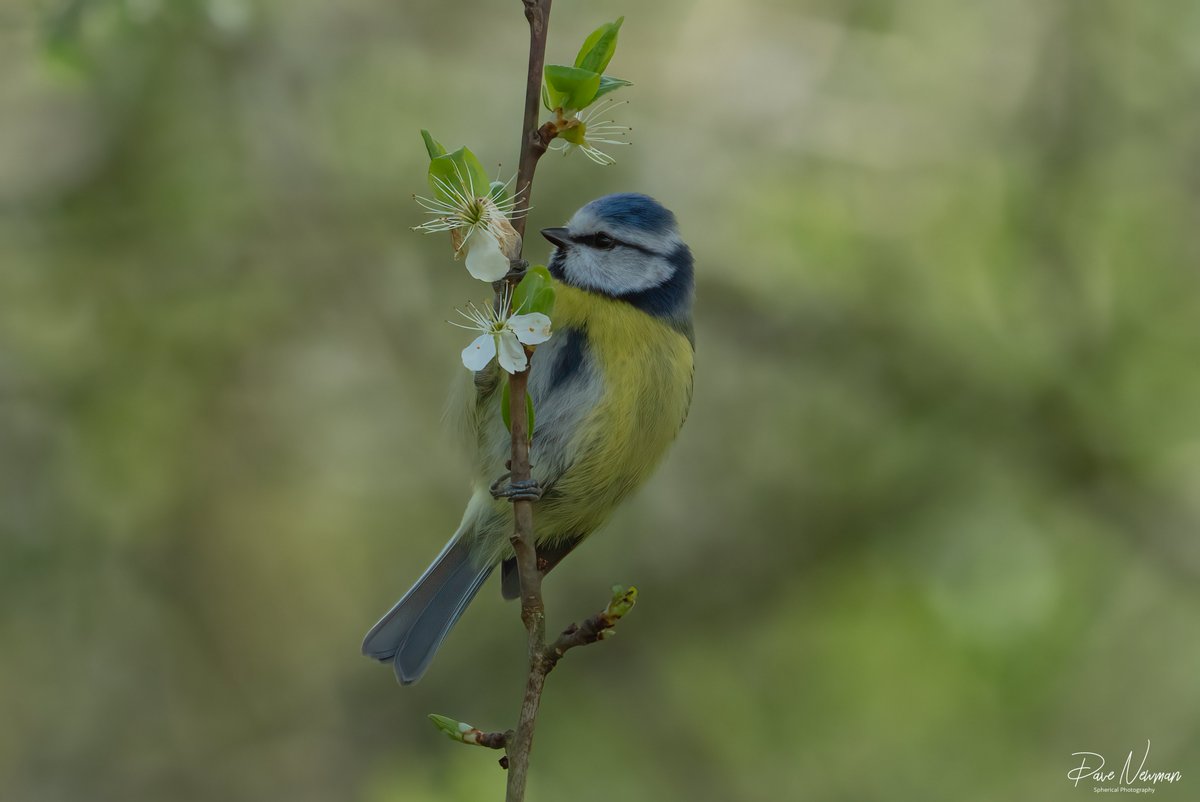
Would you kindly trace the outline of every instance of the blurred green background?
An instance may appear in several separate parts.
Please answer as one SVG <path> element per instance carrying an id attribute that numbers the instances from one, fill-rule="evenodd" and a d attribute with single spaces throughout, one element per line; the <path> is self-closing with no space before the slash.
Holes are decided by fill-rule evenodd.
<path id="1" fill-rule="evenodd" d="M 698 360 L 694 408 L 679 443 L 654 480 L 547 583 L 552 629 L 599 609 L 613 581 L 638 583 L 643 601 L 612 642 L 570 655 L 550 679 L 535 747 L 531 800 L 1058 800 L 1092 794 L 1065 779 L 1076 751 L 1102 752 L 1116 767 L 1151 738 L 1150 769 L 1184 772 L 1166 799 L 1200 799 L 1200 237 L 1200 4 L 1117 0 L 557 2 L 551 23 L 550 61 L 566 61 L 595 24 L 628 14 L 612 73 L 636 81 L 619 116 L 635 130 L 614 168 L 552 154 L 541 165 L 530 228 L 561 224 L 583 202 L 611 190 L 647 191 L 675 210 L 698 260 Z M 418 128 L 514 171 L 527 38 L 519 1 L 9 0 L 0 5 L 0 784 L 0 800 L 348 800 L 374 802 L 501 799 L 496 754 L 450 745 L 424 718 L 431 711 L 502 729 L 516 719 L 525 645 L 516 609 L 489 584 L 419 685 L 405 689 L 358 651 L 361 635 L 426 566 L 459 521 L 469 467 L 437 423 L 465 338 L 443 319 L 481 289 L 434 238 L 415 234 L 426 161 Z"/>

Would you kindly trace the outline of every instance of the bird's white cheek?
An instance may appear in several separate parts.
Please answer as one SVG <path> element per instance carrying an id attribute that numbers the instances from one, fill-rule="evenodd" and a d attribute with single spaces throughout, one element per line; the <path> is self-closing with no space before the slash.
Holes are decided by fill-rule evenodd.
<path id="1" fill-rule="evenodd" d="M 574 284 L 613 295 L 623 295 L 640 291 L 663 284 L 671 277 L 672 266 L 661 258 L 628 248 L 619 248 L 612 251 L 581 250 L 569 258 L 567 274 Z"/>

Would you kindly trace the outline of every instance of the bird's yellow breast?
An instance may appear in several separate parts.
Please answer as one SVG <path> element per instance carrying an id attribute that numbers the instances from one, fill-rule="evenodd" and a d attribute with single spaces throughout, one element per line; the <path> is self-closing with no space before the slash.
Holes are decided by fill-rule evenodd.
<path id="1" fill-rule="evenodd" d="M 548 530 L 566 536 L 595 529 L 628 493 L 646 480 L 676 436 L 687 413 L 692 391 L 693 349 L 687 337 L 667 323 L 626 303 L 560 283 L 556 284 L 555 327 L 585 330 L 589 350 L 601 373 L 602 394 L 576 434 L 577 459 L 556 485 L 556 495 L 571 501 L 564 505 L 547 504 L 545 514 L 558 520 L 544 520 Z"/>

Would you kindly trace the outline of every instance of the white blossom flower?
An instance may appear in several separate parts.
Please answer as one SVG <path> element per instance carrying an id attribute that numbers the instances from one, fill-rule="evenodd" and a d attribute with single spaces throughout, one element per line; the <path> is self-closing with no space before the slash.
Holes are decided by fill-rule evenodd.
<path id="1" fill-rule="evenodd" d="M 610 165 L 616 161 L 614 157 L 596 147 L 598 144 L 619 146 L 631 144 L 626 139 L 632 128 L 615 123 L 612 119 L 597 119 L 628 101 L 614 102 L 602 102 L 591 109 L 578 112 L 573 117 L 574 124 L 560 131 L 559 135 L 550 144 L 550 149 L 563 151 L 564 155 L 578 148 L 590 159 L 600 165 Z"/>
<path id="2" fill-rule="evenodd" d="M 468 176 L 464 177 L 460 174 L 460 186 L 454 186 L 448 182 L 435 177 L 433 182 L 448 200 L 415 196 L 415 200 L 434 218 L 413 229 L 429 233 L 450 231 L 456 260 L 465 251 L 467 271 L 476 279 L 492 282 L 503 278 L 510 270 L 510 260 L 519 254 L 520 238 L 510 222 L 511 217 L 525 213 L 516 209 L 516 200 L 511 198 L 498 202 L 488 187 L 475 187 Z"/>
<path id="3" fill-rule="evenodd" d="M 507 292 L 503 295 L 498 313 L 490 304 L 482 308 L 470 303 L 466 311 L 456 310 L 469 321 L 469 325 L 456 323 L 451 324 L 482 333 L 462 351 L 462 361 L 467 368 L 477 372 L 486 367 L 497 356 L 500 366 L 509 373 L 516 373 L 524 370 L 528 364 L 523 345 L 537 345 L 545 342 L 551 335 L 551 319 L 543 313 L 511 314 L 511 294 Z"/>

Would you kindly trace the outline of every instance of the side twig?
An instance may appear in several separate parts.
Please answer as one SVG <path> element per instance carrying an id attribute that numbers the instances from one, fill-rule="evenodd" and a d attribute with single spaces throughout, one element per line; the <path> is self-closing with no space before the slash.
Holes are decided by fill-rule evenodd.
<path id="1" fill-rule="evenodd" d="M 456 742 L 480 746 L 486 748 L 507 750 L 515 734 L 511 729 L 505 732 L 484 732 L 466 723 L 458 722 L 451 718 L 435 714 L 430 714 L 429 718 L 439 730 Z M 499 761 L 501 767 L 507 769 L 509 765 L 509 760 L 506 753 Z"/>
<path id="2" fill-rule="evenodd" d="M 547 647 L 543 642 L 531 660 L 527 692 L 522 708 L 521 724 L 528 724 L 532 733 L 534 718 L 526 718 L 527 707 L 532 699 L 534 716 L 546 677 L 569 650 L 603 640 L 611 636 L 618 621 L 631 610 L 636 603 L 638 593 L 636 587 L 625 588 L 616 584 L 611 600 L 604 610 L 588 618 L 581 624 L 571 624 Z M 439 730 L 456 742 L 506 751 L 499 763 L 502 768 L 509 770 L 509 782 L 505 800 L 523 800 L 524 784 L 514 788 L 511 779 L 516 768 L 523 765 L 527 775 L 529 751 L 527 747 L 520 763 L 515 758 L 519 733 L 513 730 L 502 732 L 484 732 L 470 725 L 445 716 L 431 714 L 429 718 Z"/>
<path id="3" fill-rule="evenodd" d="M 638 591 L 636 587 L 624 588 L 618 585 L 613 587 L 613 596 L 606 609 L 590 617 L 581 624 L 572 624 L 563 631 L 553 643 L 544 650 L 544 660 L 547 664 L 547 671 L 552 669 L 568 650 L 606 639 L 615 633 L 614 627 L 619 620 L 632 609 L 636 603 Z"/>

